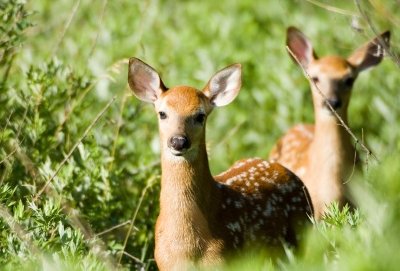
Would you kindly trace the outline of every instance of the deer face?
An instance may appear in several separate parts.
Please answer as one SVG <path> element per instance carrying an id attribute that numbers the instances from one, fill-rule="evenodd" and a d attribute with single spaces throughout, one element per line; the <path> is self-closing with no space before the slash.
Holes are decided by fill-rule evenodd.
<path id="1" fill-rule="evenodd" d="M 136 96 L 140 99 L 144 101 L 153 103 L 158 116 L 160 137 L 163 156 L 167 158 L 177 160 L 181 159 L 193 161 L 197 158 L 200 149 L 205 150 L 205 125 L 207 117 L 211 112 L 214 107 L 229 104 L 237 95 L 240 89 L 241 83 L 241 66 L 237 64 L 228 67 L 216 73 L 210 80 L 204 89 L 201 91 L 191 87 L 183 86 L 174 87 L 169 89 L 163 84 L 157 72 L 139 59 L 133 58 L 130 61 L 128 79 L 131 88 Z"/>
<path id="2" fill-rule="evenodd" d="M 301 65 L 310 78 L 314 107 L 316 115 L 324 114 L 333 115 L 327 103 L 340 115 L 346 114 L 352 88 L 356 78 L 361 71 L 374 66 L 380 63 L 383 57 L 383 49 L 382 42 L 389 46 L 390 32 L 387 31 L 354 51 L 352 55 L 346 59 L 338 56 L 329 56 L 318 58 L 309 39 L 299 30 L 293 27 L 289 27 L 287 31 L 287 45 L 291 52 L 291 56 L 296 59 L 296 63 Z"/>
<path id="3" fill-rule="evenodd" d="M 155 109 L 158 115 L 161 143 L 164 154 L 170 154 L 174 156 L 197 156 L 200 143 L 205 142 L 205 124 L 207 116 L 212 111 L 212 106 L 209 100 L 202 92 L 190 87 L 176 87 L 168 90 L 155 102 Z"/>
<path id="4" fill-rule="evenodd" d="M 312 89 L 312 94 L 313 102 L 317 110 L 320 110 L 329 114 L 333 114 L 332 113 L 327 103 L 336 111 L 341 115 L 347 111 L 348 104 L 350 97 L 353 84 L 357 76 L 357 71 L 349 62 L 342 58 L 334 56 L 330 56 L 313 60 L 312 63 L 307 70 L 311 80 L 310 84 Z M 325 96 L 326 102 L 324 99 Z M 322 96 L 320 92 L 322 92 Z"/>

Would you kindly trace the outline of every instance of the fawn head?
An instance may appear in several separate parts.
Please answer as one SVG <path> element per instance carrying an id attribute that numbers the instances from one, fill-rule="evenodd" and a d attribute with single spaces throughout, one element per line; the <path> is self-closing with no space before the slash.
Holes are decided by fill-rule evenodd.
<path id="1" fill-rule="evenodd" d="M 207 117 L 215 106 L 223 106 L 228 104 L 235 99 L 239 92 L 241 85 L 241 64 L 235 64 L 225 68 L 216 73 L 210 80 L 204 89 L 201 91 L 189 86 L 179 86 L 167 88 L 162 81 L 158 73 L 151 67 L 137 58 L 131 58 L 129 62 L 128 82 L 136 97 L 145 102 L 153 103 L 158 116 L 162 152 L 165 158 L 178 159 L 195 160 L 201 147 L 205 149 L 205 124 Z"/>
<path id="2" fill-rule="evenodd" d="M 317 114 L 321 111 L 331 114 L 332 113 L 326 103 L 329 103 L 334 110 L 340 115 L 346 114 L 352 88 L 355 80 L 360 72 L 366 69 L 374 66 L 380 63 L 384 55 L 384 49 L 383 42 L 389 47 L 390 32 L 386 31 L 357 49 L 347 58 L 343 58 L 338 56 L 327 56 L 318 58 L 309 39 L 299 30 L 294 27 L 287 28 L 287 45 L 291 52 L 290 55 L 295 58 L 296 63 L 300 64 L 312 80 L 311 84 L 314 107 Z M 326 98 L 326 99 L 319 93 L 318 88 Z"/>

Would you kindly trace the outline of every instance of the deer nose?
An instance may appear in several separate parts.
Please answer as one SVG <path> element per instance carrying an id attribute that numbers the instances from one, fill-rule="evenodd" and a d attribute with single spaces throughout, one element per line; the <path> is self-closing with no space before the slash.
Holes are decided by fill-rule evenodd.
<path id="1" fill-rule="evenodd" d="M 329 104 L 332 108 L 336 110 L 337 109 L 341 107 L 342 105 L 342 101 L 339 99 L 329 99 L 325 102 L 329 103 Z"/>
<path id="2" fill-rule="evenodd" d="M 177 151 L 181 151 L 190 147 L 190 143 L 189 139 L 185 136 L 181 135 L 178 135 L 171 137 L 168 142 L 168 147 L 169 147 Z"/>

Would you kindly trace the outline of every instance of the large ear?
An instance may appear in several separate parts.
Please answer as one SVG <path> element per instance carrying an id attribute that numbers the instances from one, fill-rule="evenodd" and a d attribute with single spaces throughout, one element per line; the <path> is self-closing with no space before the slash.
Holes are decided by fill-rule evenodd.
<path id="1" fill-rule="evenodd" d="M 157 72 L 151 67 L 139 59 L 137 58 L 130 58 L 129 63 L 128 78 L 129 86 L 133 91 L 136 97 L 143 101 L 152 103 L 157 100 L 163 91 L 166 91 L 166 88 L 160 78 Z"/>
<path id="2" fill-rule="evenodd" d="M 356 67 L 359 72 L 366 69 L 374 66 L 380 63 L 383 58 L 384 54 L 385 48 L 389 48 L 390 36 L 390 31 L 386 31 L 373 39 L 354 51 L 354 53 L 347 59 L 351 64 Z"/>
<path id="3" fill-rule="evenodd" d="M 295 61 L 297 63 L 296 59 L 294 57 L 299 61 L 303 68 L 307 68 L 309 64 L 312 60 L 317 58 L 317 57 L 313 49 L 312 44 L 308 38 L 298 29 L 296 27 L 290 26 L 287 30 L 287 38 L 286 43 L 291 52 L 290 55 Z"/>
<path id="4" fill-rule="evenodd" d="M 212 77 L 203 91 L 213 105 L 218 106 L 223 106 L 228 104 L 234 100 L 238 94 L 241 87 L 241 64 L 234 64 L 219 71 Z"/>

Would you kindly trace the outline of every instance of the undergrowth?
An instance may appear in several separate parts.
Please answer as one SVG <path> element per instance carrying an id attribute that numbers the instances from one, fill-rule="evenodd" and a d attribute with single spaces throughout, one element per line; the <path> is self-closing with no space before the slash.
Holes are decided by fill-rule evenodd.
<path id="1" fill-rule="evenodd" d="M 234 62 L 242 62 L 244 71 L 243 88 L 238 99 L 230 106 L 213 114 L 208 127 L 208 146 L 212 171 L 217 174 L 239 159 L 251 156 L 266 157 L 274 141 L 295 122 L 312 122 L 311 98 L 306 80 L 290 59 L 284 47 L 285 28 L 295 24 L 315 41 L 318 52 L 346 55 L 374 35 L 372 29 L 391 29 L 393 34 L 391 57 L 387 57 L 377 68 L 359 78 L 354 89 L 349 115 L 351 128 L 361 140 L 367 143 L 379 161 L 360 151 L 364 172 L 353 177 L 349 182 L 359 208 L 354 212 L 332 205 L 322 222 L 315 222 L 299 252 L 287 251 L 287 256 L 274 264 L 265 257 L 252 255 L 228 263 L 227 270 L 395 270 L 398 266 L 397 253 L 400 249 L 400 181 L 400 103 L 397 53 L 400 39 L 395 30 L 400 24 L 400 17 L 393 12 L 400 7 L 395 1 L 336 1 L 333 7 L 329 1 L 169 1 L 41 1 L 4 0 L 0 4 L 0 270 L 110 270 L 114 269 L 155 270 L 154 255 L 154 225 L 158 210 L 159 180 L 159 152 L 156 119 L 151 108 L 134 99 L 127 86 L 127 59 L 132 56 L 140 57 L 160 71 L 167 85 L 187 84 L 202 88 L 213 71 Z"/>

